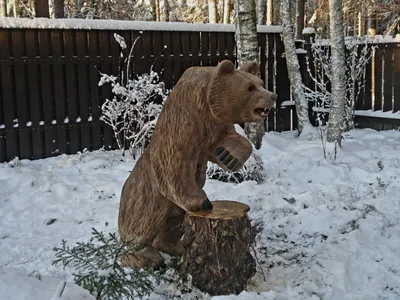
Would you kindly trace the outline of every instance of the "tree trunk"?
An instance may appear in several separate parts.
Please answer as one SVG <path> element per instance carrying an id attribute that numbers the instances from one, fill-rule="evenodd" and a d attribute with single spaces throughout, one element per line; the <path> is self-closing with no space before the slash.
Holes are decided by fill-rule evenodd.
<path id="1" fill-rule="evenodd" d="M 64 18 L 64 0 L 54 0 L 54 18 Z"/>
<path id="2" fill-rule="evenodd" d="M 209 23 L 214 24 L 218 23 L 217 22 L 217 9 L 216 0 L 210 0 L 208 1 L 209 13 Z"/>
<path id="3" fill-rule="evenodd" d="M 273 23 L 273 0 L 267 0 L 267 25 L 272 25 Z"/>
<path id="4" fill-rule="evenodd" d="M 160 2 L 159 0 L 155 0 L 155 4 L 156 20 L 158 22 L 160 22 L 161 18 L 160 17 Z"/>
<path id="5" fill-rule="evenodd" d="M 13 7 L 13 11 L 14 17 L 22 17 L 22 8 L 20 2 L 20 0 L 14 0 L 13 3 L 14 4 Z"/>
<path id="6" fill-rule="evenodd" d="M 344 129 L 343 126 L 343 122 L 345 110 L 346 92 L 346 78 L 345 47 L 343 26 L 342 7 L 342 0 L 329 0 L 330 24 L 330 39 L 331 51 L 332 73 L 331 85 L 332 93 L 330 108 L 329 120 L 327 126 L 327 142 L 337 142 L 340 147 L 341 145 L 341 136 Z"/>
<path id="7" fill-rule="evenodd" d="M 257 23 L 258 25 L 262 25 L 266 24 L 266 0 L 257 0 Z"/>
<path id="8" fill-rule="evenodd" d="M 38 17 L 49 18 L 49 5 L 48 0 L 35 0 L 34 4 L 35 6 L 35 17 L 38 18 Z"/>
<path id="9" fill-rule="evenodd" d="M 256 17 L 256 7 L 255 0 L 236 0 L 236 24 L 235 37 L 237 49 L 237 58 L 239 65 L 253 61 L 259 63 L 258 41 Z M 262 139 L 265 133 L 264 121 L 260 122 L 250 123 L 245 123 L 244 130 L 249 140 L 255 145 L 256 149 L 260 149 L 262 143 Z"/>
<path id="10" fill-rule="evenodd" d="M 290 11 L 290 0 L 281 0 L 280 12 L 283 25 L 283 39 L 288 72 L 290 84 L 292 91 L 292 96 L 295 103 L 298 121 L 298 131 L 299 135 L 303 132 L 303 128 L 311 126 L 308 113 L 308 102 L 305 96 L 298 58 L 296 52 L 294 35 Z"/>
<path id="11" fill-rule="evenodd" d="M 7 17 L 7 0 L 2 0 L 0 10 L 0 16 L 5 17 Z"/>
<path id="12" fill-rule="evenodd" d="M 302 39 L 302 32 L 304 28 L 305 8 L 305 1 L 307 0 L 297 0 L 296 11 L 296 39 Z"/>
<path id="13" fill-rule="evenodd" d="M 224 24 L 228 24 L 230 23 L 231 7 L 231 0 L 225 0 L 224 3 L 224 9 L 223 22 Z"/>
<path id="14" fill-rule="evenodd" d="M 170 9 L 169 0 L 164 0 L 164 14 L 165 22 L 169 22 L 170 20 Z"/>
<path id="15" fill-rule="evenodd" d="M 244 290 L 248 282 L 255 273 L 256 269 L 256 264 L 254 258 L 249 251 L 255 240 L 255 231 L 251 226 L 247 213 L 250 207 L 239 202 L 229 201 L 214 201 L 212 211 L 202 211 L 189 213 L 185 216 L 184 225 L 184 234 L 181 240 L 186 252 L 182 257 L 180 269 L 181 274 L 185 276 L 191 275 L 193 285 L 202 291 L 208 293 L 213 296 L 217 295 L 238 294 Z"/>
<path id="16" fill-rule="evenodd" d="M 150 0 L 151 11 L 152 15 L 152 20 L 155 21 L 157 20 L 156 5 L 156 0 Z"/>

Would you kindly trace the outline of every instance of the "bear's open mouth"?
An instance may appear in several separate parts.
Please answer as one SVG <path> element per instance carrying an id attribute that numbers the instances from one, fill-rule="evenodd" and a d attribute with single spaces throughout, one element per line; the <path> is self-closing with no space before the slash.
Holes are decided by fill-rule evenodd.
<path id="1" fill-rule="evenodd" d="M 253 111 L 257 114 L 263 117 L 267 117 L 270 111 L 268 108 L 257 108 Z"/>

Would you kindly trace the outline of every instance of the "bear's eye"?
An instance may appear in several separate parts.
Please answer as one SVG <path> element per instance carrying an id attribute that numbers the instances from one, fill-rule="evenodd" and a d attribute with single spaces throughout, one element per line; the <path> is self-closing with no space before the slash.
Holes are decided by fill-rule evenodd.
<path id="1" fill-rule="evenodd" d="M 248 86 L 248 91 L 250 92 L 254 90 L 255 88 L 256 87 L 252 84 Z"/>

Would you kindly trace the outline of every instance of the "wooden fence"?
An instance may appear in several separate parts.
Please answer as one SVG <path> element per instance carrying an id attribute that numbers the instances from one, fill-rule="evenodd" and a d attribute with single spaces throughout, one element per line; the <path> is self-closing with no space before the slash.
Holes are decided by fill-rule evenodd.
<path id="1" fill-rule="evenodd" d="M 234 25 L 167 23 L 97 20 L 40 20 L 12 19 L 11 23 L 2 19 L 0 23 L 0 162 L 7 161 L 17 156 L 21 159 L 35 159 L 49 157 L 63 153 L 72 154 L 86 149 L 90 151 L 102 148 L 111 149 L 116 147 L 111 128 L 100 120 L 102 102 L 112 96 L 110 85 L 99 87 L 100 72 L 109 74 L 118 75 L 121 64 L 120 54 L 121 48 L 114 38 L 114 32 L 125 38 L 128 51 L 136 38 L 140 36 L 133 52 L 134 72 L 139 73 L 148 72 L 152 65 L 154 70 L 161 73 L 161 78 L 165 83 L 167 88 L 172 88 L 184 71 L 191 66 L 217 65 L 219 61 L 226 59 L 236 62 L 236 53 L 234 35 Z M 282 28 L 278 26 L 258 26 L 258 36 L 260 48 L 261 72 L 268 89 L 278 94 L 277 108 L 266 122 L 266 130 L 271 131 L 284 131 L 296 129 L 296 118 L 294 106 L 281 108 L 282 101 L 290 100 L 290 89 L 281 34 Z M 391 74 L 387 68 L 380 72 L 385 76 L 384 88 L 398 81 L 399 69 L 398 48 L 393 47 L 395 66 Z M 399 97 L 399 90 L 396 86 L 390 95 L 386 89 L 381 99 L 389 99 L 393 95 L 392 109 L 398 109 Z M 303 80 L 307 81 L 307 75 L 305 61 L 306 54 L 299 53 Z M 361 109 L 368 109 L 369 99 L 365 98 Z M 389 59 L 389 54 L 382 48 L 382 56 L 384 60 Z M 380 103 L 388 103 L 380 99 L 373 108 L 378 108 Z M 372 120 L 361 117 L 367 124 Z M 387 76 L 392 76 L 392 81 L 386 81 Z"/>
<path id="2" fill-rule="evenodd" d="M 121 48 L 114 38 L 114 33 L 121 35 L 126 41 L 128 51 L 136 38 L 140 37 L 135 45 L 133 53 L 134 71 L 138 74 L 149 71 L 152 64 L 154 71 L 161 72 L 161 78 L 165 83 L 167 88 L 172 88 L 184 71 L 191 66 L 217 65 L 220 60 L 228 59 L 234 62 L 236 57 L 233 25 L 183 24 L 113 21 L 112 25 L 103 21 L 73 20 L 50 20 L 44 24 L 37 20 L 26 20 L 14 19 L 12 24 L 0 24 L 0 162 L 9 160 L 17 156 L 21 159 L 35 159 L 53 156 L 61 153 L 70 154 L 85 150 L 108 149 L 116 147 L 111 129 L 100 120 L 101 106 L 105 99 L 111 97 L 111 87 L 107 85 L 99 88 L 100 72 L 109 74 L 118 75 L 121 62 L 120 56 Z M 267 81 L 269 89 L 277 92 L 281 99 L 288 100 L 289 94 L 286 67 L 282 58 L 283 46 L 280 35 L 281 30 L 279 26 L 259 26 L 259 35 L 262 77 Z M 269 130 L 293 130 L 290 118 L 292 110 L 288 109 L 271 118 L 268 123 Z"/>

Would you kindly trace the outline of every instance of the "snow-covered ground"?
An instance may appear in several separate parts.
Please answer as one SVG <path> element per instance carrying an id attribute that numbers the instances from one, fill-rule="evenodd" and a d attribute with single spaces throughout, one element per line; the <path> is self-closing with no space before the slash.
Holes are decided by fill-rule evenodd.
<path id="1" fill-rule="evenodd" d="M 251 207 L 249 215 L 254 222 L 263 221 L 263 230 L 259 237 L 258 259 L 263 262 L 264 279 L 260 271 L 252 280 L 247 291 L 237 296 L 217 296 L 212 300 L 267 299 L 320 299 L 357 300 L 400 299 L 400 131 L 377 132 L 369 129 L 348 132 L 336 162 L 324 158 L 319 136 L 306 136 L 296 139 L 294 133 L 266 133 L 260 153 L 267 171 L 266 183 L 245 182 L 237 185 L 207 179 L 205 189 L 210 199 L 230 199 L 244 202 Z M 122 157 L 118 151 L 109 152 L 98 151 L 86 153 L 34 161 L 0 164 L 0 299 L 14 300 L 94 299 L 85 291 L 71 283 L 71 270 L 51 265 L 54 258 L 53 247 L 59 247 L 63 238 L 72 246 L 78 241 L 87 241 L 91 236 L 91 227 L 109 232 L 116 232 L 120 190 L 135 162 Z M 158 286 L 150 299 L 208 299 L 211 298 L 198 292 L 183 294 L 167 283 Z M 62 298 L 56 298 L 63 288 Z M 69 282 L 64 287 L 63 279 Z"/>

